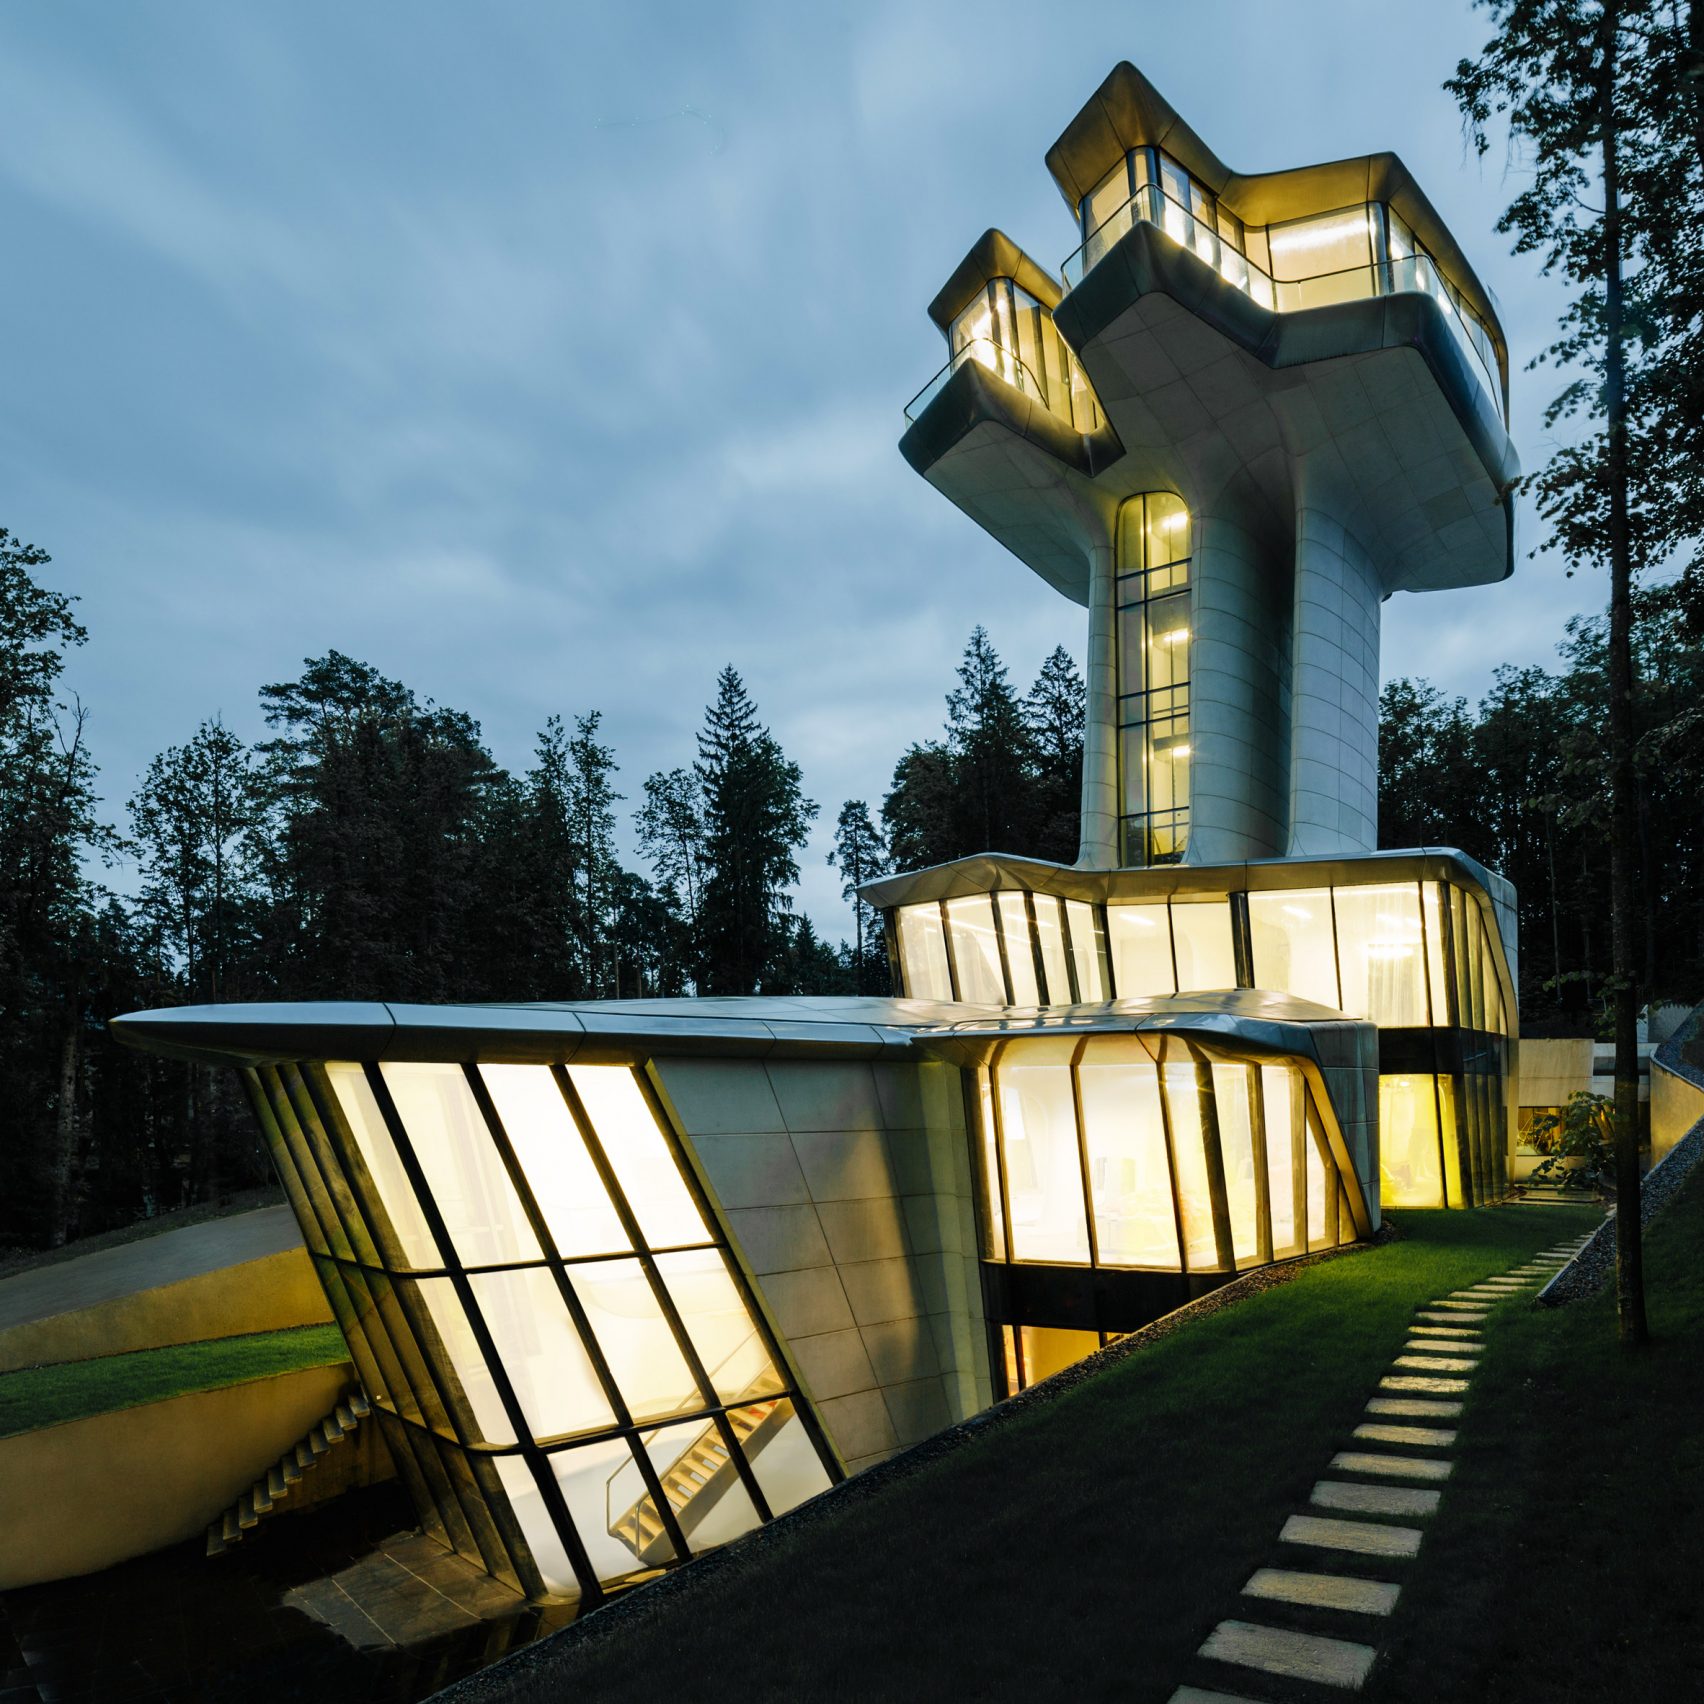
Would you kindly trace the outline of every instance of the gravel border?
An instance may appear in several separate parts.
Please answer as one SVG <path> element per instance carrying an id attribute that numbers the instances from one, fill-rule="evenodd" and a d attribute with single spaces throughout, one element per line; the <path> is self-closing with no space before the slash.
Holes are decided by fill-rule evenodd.
<path id="1" fill-rule="evenodd" d="M 1610 1213 L 1580 1251 L 1535 1298 L 1535 1305 L 1550 1308 L 1562 1306 L 1599 1293 L 1614 1273 L 1617 1241 L 1614 1212 Z M 1671 1201 L 1704 1154 L 1704 1119 L 1700 1120 L 1645 1176 L 1641 1184 L 1640 1223 L 1644 1227 Z"/>
<path id="2" fill-rule="evenodd" d="M 892 1456 L 736 1540 L 617 1595 L 585 1617 L 432 1695 L 426 1704 L 512 1704 L 546 1697 L 557 1664 L 572 1661 L 578 1647 L 652 1620 L 668 1604 L 691 1597 L 728 1569 L 739 1569 L 783 1535 L 803 1530 L 924 1470 L 929 1465 L 1028 1412 L 1051 1403 L 1100 1372 L 1196 1322 L 1287 1281 L 1303 1269 L 1388 1244 L 1399 1235 L 1388 1223 L 1372 1238 L 1253 1269 L 1122 1338 L 1047 1379 Z"/>

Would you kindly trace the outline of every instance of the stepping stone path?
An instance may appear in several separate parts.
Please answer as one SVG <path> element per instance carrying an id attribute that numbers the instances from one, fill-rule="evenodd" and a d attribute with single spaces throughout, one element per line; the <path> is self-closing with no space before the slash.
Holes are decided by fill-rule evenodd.
<path id="1" fill-rule="evenodd" d="M 1236 1617 L 1219 1621 L 1196 1653 L 1204 1685 L 1179 1685 L 1168 1704 L 1261 1704 L 1262 1697 L 1292 1697 L 1295 1680 L 1343 1693 L 1360 1690 L 1378 1657 L 1377 1635 L 1399 1606 L 1404 1562 L 1418 1556 L 1425 1533 L 1419 1522 L 1436 1513 L 1456 1464 L 1447 1454 L 1457 1440 L 1462 1403 L 1483 1351 L 1482 1324 L 1491 1308 L 1549 1281 L 1589 1240 L 1582 1238 L 1546 1251 L 1507 1273 L 1438 1299 L 1416 1312 L 1407 1340 L 1366 1405 L 1367 1421 L 1353 1428 L 1356 1447 L 1339 1451 L 1328 1462 L 1331 1475 L 1312 1486 L 1309 1512 L 1290 1515 L 1279 1533 L 1281 1564 L 1256 1569 L 1245 1584 Z M 1395 1576 L 1386 1580 L 1339 1569 L 1372 1566 Z M 1283 1623 L 1291 1607 L 1308 1617 L 1305 1629 Z"/>

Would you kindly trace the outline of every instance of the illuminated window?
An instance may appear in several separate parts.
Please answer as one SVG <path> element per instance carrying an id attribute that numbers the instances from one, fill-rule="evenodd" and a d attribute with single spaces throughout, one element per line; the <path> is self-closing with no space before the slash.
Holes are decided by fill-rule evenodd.
<path id="1" fill-rule="evenodd" d="M 995 1076 L 1010 1216 L 1010 1242 L 1013 1259 L 1063 1264 L 1087 1264 L 1089 1254 L 1076 1119 L 1068 1061 L 1074 1043 L 1043 1041 L 1027 1043 L 1002 1061 Z"/>
<path id="2" fill-rule="evenodd" d="M 1177 991 L 1167 906 L 1163 902 L 1155 904 L 1110 904 L 1107 908 L 1107 931 L 1116 984 L 1121 997 L 1171 994 Z"/>
<path id="3" fill-rule="evenodd" d="M 1419 1027 L 1429 1023 L 1425 941 L 1418 884 L 1342 887 L 1333 890 L 1341 988 L 1341 1009 L 1353 1016 L 1367 1018 L 1382 1026 Z"/>
<path id="4" fill-rule="evenodd" d="M 1438 1125 L 1435 1081 L 1432 1076 L 1384 1075 L 1379 1081 L 1379 1148 L 1381 1200 L 1386 1206 L 1440 1207 L 1446 1205 Z"/>
<path id="5" fill-rule="evenodd" d="M 376 1068 L 354 1064 L 273 1068 L 253 1072 L 313 1222 L 343 1221 L 351 1232 L 315 1259 L 399 1470 L 419 1495 L 424 1523 L 472 1560 L 526 1592 L 573 1592 L 625 1578 L 720 1542 L 827 1486 L 834 1470 L 725 1249 L 718 1242 L 638 1074 L 630 1066 L 457 1065 L 389 1060 Z M 326 1127 L 307 1141 L 302 1120 L 324 1116 Z M 297 1113 L 284 1074 L 305 1099 Z M 426 1185 L 417 1200 L 411 1165 Z"/>
<path id="6" fill-rule="evenodd" d="M 1187 509 L 1175 494 L 1158 492 L 1128 499 L 1121 508 L 1117 527 L 1116 568 L 1120 799 L 1124 861 L 1134 866 L 1179 862 L 1186 848 L 1192 753 L 1189 706 L 1192 623 L 1190 592 L 1191 527 Z"/>
<path id="7" fill-rule="evenodd" d="M 1340 1009 L 1330 890 L 1322 889 L 1248 893 L 1254 986 L 1291 994 L 1334 1010 Z"/>
<path id="8" fill-rule="evenodd" d="M 1179 992 L 1226 989 L 1238 986 L 1230 905 L 1226 899 L 1187 902 L 1173 902 L 1170 909 L 1176 952 Z"/>
<path id="9" fill-rule="evenodd" d="M 1005 942 L 1012 1004 L 1032 1007 L 1042 1002 L 1036 971 L 1035 955 L 1024 894 L 1018 892 L 1004 891 L 997 895 L 1000 928 Z"/>
<path id="10" fill-rule="evenodd" d="M 1005 1005 L 1006 995 L 992 901 L 987 894 L 946 901 L 946 912 L 958 985 L 958 997 L 961 1001 Z"/>
<path id="11" fill-rule="evenodd" d="M 1079 1068 L 1084 1130 L 1099 1259 L 1102 1265 L 1178 1270 L 1178 1241 L 1157 1074 L 1150 1056 L 1134 1042 L 1097 1040 L 1086 1052 Z"/>
<path id="12" fill-rule="evenodd" d="M 1074 430 L 1087 433 L 1098 429 L 1103 419 L 1085 373 L 1055 327 L 1051 311 L 1007 276 L 987 281 L 948 326 L 949 371 L 971 360 L 1035 401 Z"/>
<path id="13" fill-rule="evenodd" d="M 953 999 L 944 930 L 939 905 L 931 903 L 900 907 L 896 913 L 899 953 L 906 994 L 912 999 L 946 1001 Z"/>

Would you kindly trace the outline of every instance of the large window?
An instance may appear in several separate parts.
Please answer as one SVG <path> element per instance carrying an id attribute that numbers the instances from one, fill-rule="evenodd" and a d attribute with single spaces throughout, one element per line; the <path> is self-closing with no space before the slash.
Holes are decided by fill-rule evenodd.
<path id="1" fill-rule="evenodd" d="M 974 362 L 1031 398 L 1079 433 L 1096 431 L 1104 421 L 1086 374 L 1056 329 L 1051 312 L 1009 277 L 987 281 L 947 327 L 949 363 L 906 408 L 907 417 L 915 421 L 955 371 L 966 362 Z"/>
<path id="2" fill-rule="evenodd" d="M 1435 301 L 1482 388 L 1503 415 L 1501 365 L 1490 330 L 1396 210 L 1383 203 L 1363 203 L 1264 226 L 1246 225 L 1164 151 L 1148 146 L 1129 151 L 1084 198 L 1079 209 L 1082 245 L 1063 265 L 1066 288 L 1073 288 L 1138 222 L 1154 225 L 1264 308 L 1289 311 L 1401 292 L 1421 293 Z"/>
<path id="3" fill-rule="evenodd" d="M 1167 492 L 1130 498 L 1119 511 L 1116 557 L 1119 788 L 1123 858 L 1129 866 L 1180 862 L 1187 843 L 1191 748 L 1189 695 L 1191 631 L 1190 572 L 1191 520 L 1180 498 Z"/>
<path id="4" fill-rule="evenodd" d="M 1355 1183 L 1340 1177 L 1303 1074 L 1292 1064 L 1211 1057 L 1202 1049 L 1168 1037 L 1159 1063 L 1135 1036 L 1099 1035 L 1082 1040 L 1048 1038 L 1009 1043 L 983 1076 L 978 1103 L 984 1126 L 978 1149 L 992 1221 L 985 1229 L 984 1259 L 1036 1264 L 1172 1272 L 1227 1272 L 1353 1238 L 1352 1216 L 1341 1197 Z"/>
<path id="5" fill-rule="evenodd" d="M 832 1459 L 788 1378 L 640 1073 L 625 1065 L 459 1065 L 390 1061 L 259 1068 L 249 1078 L 267 1137 L 393 1455 L 434 1534 L 523 1591 L 596 1595 L 602 1586 L 726 1540 L 829 1485 Z"/>

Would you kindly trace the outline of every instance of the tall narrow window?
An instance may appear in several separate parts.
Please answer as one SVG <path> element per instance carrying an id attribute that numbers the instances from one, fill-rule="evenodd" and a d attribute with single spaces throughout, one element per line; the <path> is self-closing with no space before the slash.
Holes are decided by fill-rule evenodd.
<path id="1" fill-rule="evenodd" d="M 1191 528 L 1189 514 L 1178 496 L 1161 492 L 1130 498 L 1120 512 L 1117 542 L 1117 613 L 1120 781 L 1123 859 L 1129 866 L 1180 862 L 1187 842 L 1191 751 L 1189 696 L 1192 619 L 1190 595 Z"/>

